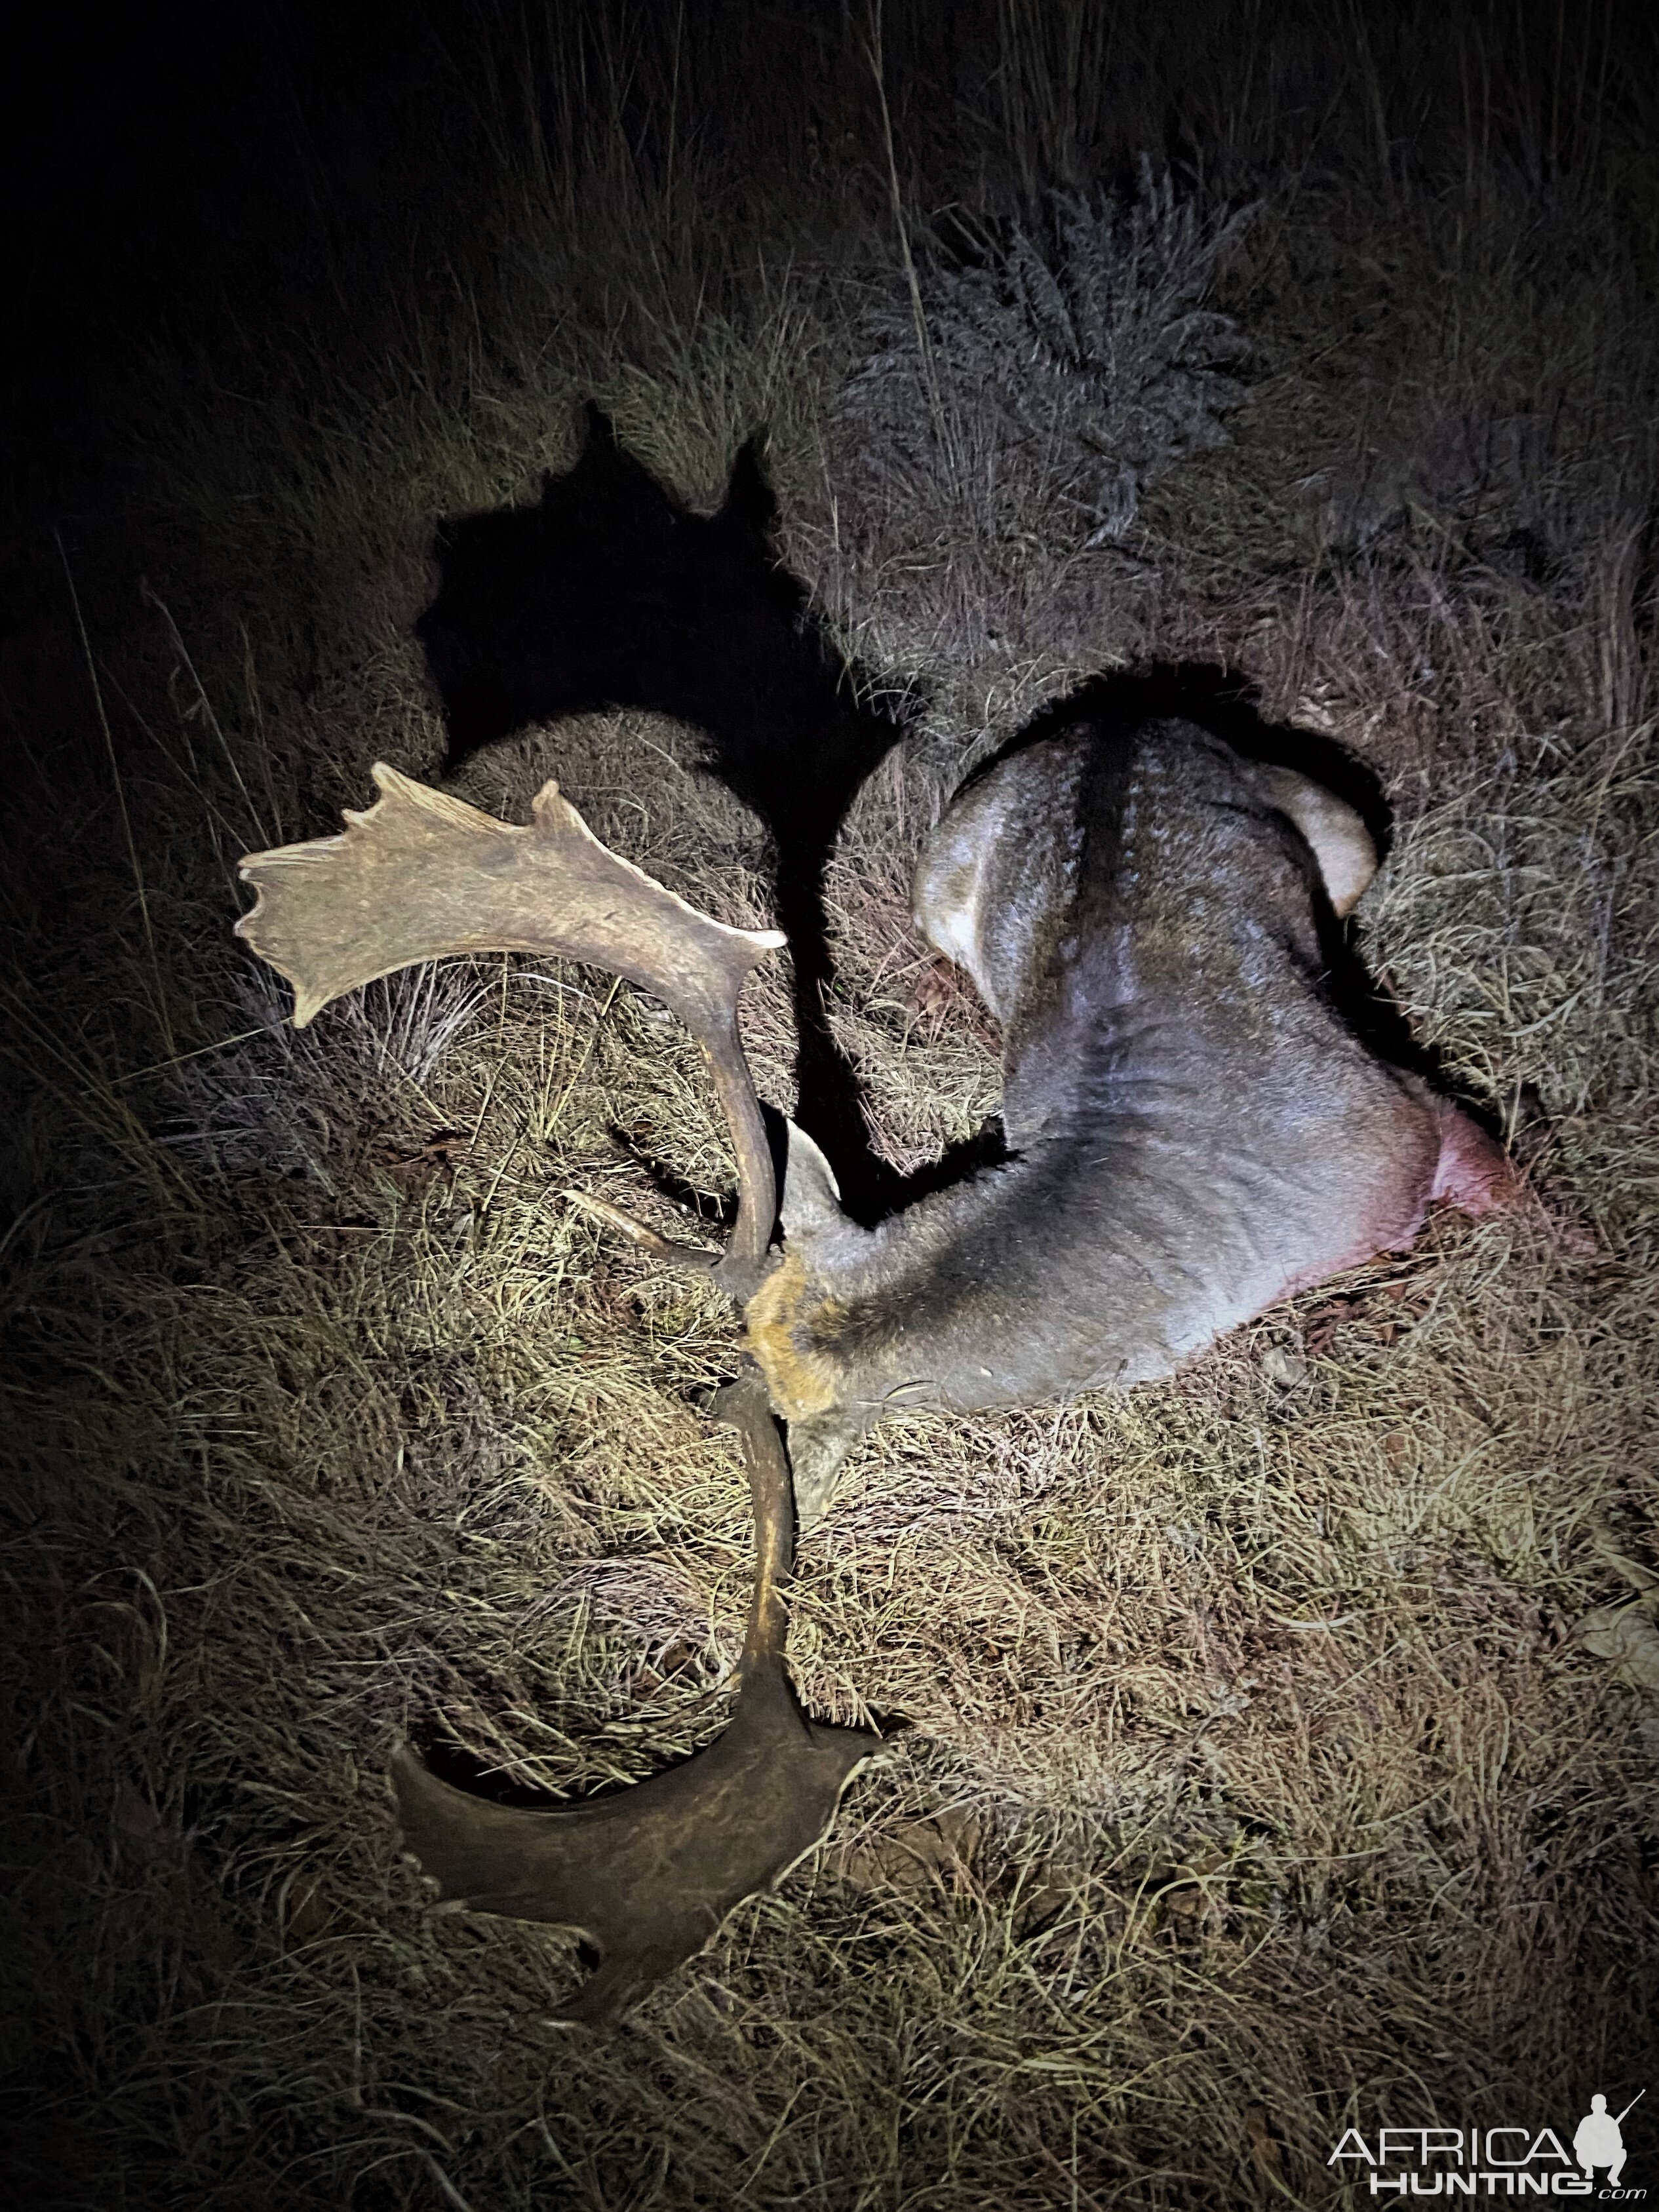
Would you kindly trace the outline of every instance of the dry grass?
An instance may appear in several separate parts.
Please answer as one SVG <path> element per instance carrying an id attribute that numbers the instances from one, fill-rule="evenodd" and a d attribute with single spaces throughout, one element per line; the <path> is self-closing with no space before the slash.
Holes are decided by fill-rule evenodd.
<path id="1" fill-rule="evenodd" d="M 4 1251 L 15 1516 L 7 1553 L 20 2169 L 30 2203 L 84 2205 L 984 2208 L 1342 2201 L 1324 2160 L 1343 2126 L 1522 2121 L 1570 2129 L 1594 2087 L 1646 2079 L 1659 1833 L 1659 1714 L 1574 1625 L 1622 1592 L 1607 1547 L 1659 1565 L 1652 1285 L 1658 910 L 1651 589 L 1639 531 L 1653 484 L 1650 331 L 1636 329 L 1643 223 L 1620 145 L 1534 186 L 1489 148 L 1462 169 L 1342 144 L 1297 164 L 1286 87 L 1322 49 L 1277 46 L 1261 115 L 1209 115 L 1218 204 L 1260 198 L 1227 304 L 1260 363 L 1232 447 L 1148 487 L 1120 545 L 980 549 L 965 587 L 939 512 L 838 471 L 835 399 L 872 287 L 903 276 L 852 179 L 834 225 L 810 191 L 799 261 L 778 251 L 703 311 L 642 243 L 634 184 L 558 179 L 593 239 L 526 219 L 510 317 L 476 356 L 439 325 L 385 390 L 267 432 L 210 412 L 191 453 L 215 573 L 238 578 L 253 657 L 181 583 L 180 627 L 204 640 L 199 690 L 148 613 L 144 649 L 116 669 L 160 750 L 127 755 L 149 937 L 131 874 L 100 878 L 9 1002 L 36 1103 L 19 1104 Z M 241 847 L 324 828 L 368 761 L 431 768 L 438 744 L 403 623 L 420 600 L 419 526 L 436 509 L 516 489 L 564 450 L 566 402 L 581 388 L 691 497 L 714 492 L 736 438 L 764 417 L 793 558 L 866 661 L 921 676 L 926 709 L 861 798 L 833 864 L 841 981 L 834 1018 L 865 1082 L 872 1132 L 908 1167 L 969 1132 L 995 1103 L 996 1060 L 981 1015 L 928 973 L 905 908 L 911 857 L 963 762 L 1069 676 L 1145 652 L 1224 659 L 1259 685 L 1266 706 L 1354 744 L 1389 781 L 1401 821 L 1394 856 L 1360 915 L 1368 953 L 1452 1079 L 1510 1127 L 1536 1203 L 1480 1227 L 1438 1218 L 1405 1261 L 1380 1262 L 1263 1318 L 1168 1385 L 1006 1416 L 895 1421 L 853 1463 L 799 1582 L 793 1650 L 802 1695 L 823 1717 L 902 1722 L 828 1841 L 618 2031 L 589 2039 L 549 2025 L 576 1966 L 545 1930 L 433 1914 L 398 1858 L 382 1776 L 404 1733 L 459 1743 L 514 1780 L 564 1791 L 632 1778 L 718 1727 L 749 1570 L 744 1488 L 726 1437 L 699 1409 L 730 1373 L 735 1323 L 713 1294 L 659 1273 L 562 1200 L 571 1184 L 671 1216 L 654 1164 L 716 1196 L 727 1186 L 713 1099 L 680 1039 L 626 986 L 516 959 L 422 970 L 375 986 L 297 1036 L 263 975 L 228 951 Z M 550 770 L 593 827 L 725 918 L 768 914 L 766 856 L 753 819 L 691 766 L 684 732 L 641 716 L 570 722 L 477 758 L 462 787 L 520 813 Z M 1012 11 L 996 97 L 1018 110 L 1008 173 L 1073 188 L 1099 113 L 1065 120 Z M 1542 418 L 1461 477 L 1417 430 L 1396 470 L 1371 423 Z M 793 1045 L 781 975 L 759 978 L 745 1009 L 760 1084 L 787 1105 Z M 1453 232 L 1489 284 L 1443 313 Z M 940 198 L 963 180 L 891 87 Z M 1592 171 L 1626 193 L 1617 233 L 1595 229 Z M 1539 531 L 1540 578 L 1494 550 Z M 1404 113 L 1419 80 L 1355 81 Z M 592 307 L 604 280 L 632 302 L 607 324 Z"/>

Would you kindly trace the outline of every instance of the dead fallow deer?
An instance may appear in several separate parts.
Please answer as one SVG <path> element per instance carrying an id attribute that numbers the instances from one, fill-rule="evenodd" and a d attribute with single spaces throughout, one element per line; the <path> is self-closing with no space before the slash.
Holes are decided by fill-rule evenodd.
<path id="1" fill-rule="evenodd" d="M 1306 776 L 1248 761 L 1214 734 L 1182 720 L 1097 717 L 1026 744 L 968 781 L 926 846 L 915 877 L 915 913 L 933 945 L 967 969 L 1003 1028 L 1006 1159 L 868 1229 L 846 1218 L 823 1154 L 791 1129 L 780 1259 L 770 1256 L 775 1192 L 766 1132 L 737 1029 L 738 1000 L 749 971 L 784 939 L 721 927 L 602 847 L 550 782 L 520 829 L 377 766 L 382 799 L 338 836 L 250 857 L 242 870 L 260 896 L 238 932 L 295 984 L 297 1024 L 343 990 L 451 953 L 520 951 L 600 964 L 659 997 L 704 1044 L 738 1157 L 739 1209 L 725 1255 L 676 1246 L 607 1206 L 585 1201 L 665 1260 L 704 1268 L 747 1305 L 747 1340 L 789 1438 L 789 1465 L 751 1375 L 724 1408 L 743 1431 L 755 1497 L 758 1568 L 738 1707 L 726 1737 L 686 1765 L 599 1804 L 540 1814 L 479 1803 L 403 1757 L 395 1771 L 406 1838 L 445 1893 L 484 1909 L 586 1928 L 606 1957 L 571 2016 L 604 2018 L 705 1940 L 727 1911 L 810 1847 L 873 1738 L 806 1722 L 787 1687 L 780 1582 L 791 1560 L 790 1474 L 801 1520 L 821 1515 L 848 1445 L 897 1407 L 1030 1405 L 1163 1376 L 1252 1313 L 1414 1236 L 1433 1198 L 1484 1212 L 1506 1188 L 1504 1157 L 1470 1120 L 1361 1040 L 1328 990 L 1321 918 L 1350 909 L 1376 865 L 1360 817 Z"/>

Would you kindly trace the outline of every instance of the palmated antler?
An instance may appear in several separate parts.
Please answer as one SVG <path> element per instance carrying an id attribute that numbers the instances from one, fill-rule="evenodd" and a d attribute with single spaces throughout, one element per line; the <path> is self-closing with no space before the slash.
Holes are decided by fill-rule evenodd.
<path id="1" fill-rule="evenodd" d="M 410 963 L 460 952 L 516 950 L 558 955 L 611 969 L 663 999 L 706 1047 L 738 1155 L 740 1206 L 728 1255 L 685 1253 L 595 1200 L 587 1202 L 660 1254 L 707 1267 L 738 1297 L 748 1297 L 762 1274 L 776 1203 L 770 1152 L 737 1030 L 737 1002 L 748 972 L 783 936 L 727 928 L 706 917 L 600 844 L 550 781 L 535 799 L 530 828 L 514 828 L 377 764 L 380 800 L 365 813 L 348 813 L 345 834 L 247 857 L 241 870 L 259 896 L 237 932 L 295 986 L 295 1024 L 302 1025 L 334 996 Z M 757 1572 L 736 1709 L 724 1735 L 694 1758 L 635 1787 L 590 1802 L 539 1812 L 497 1806 L 444 1784 L 405 1748 L 392 1766 L 404 1838 L 446 1899 L 480 1910 L 580 1929 L 601 1951 L 602 1966 L 568 2007 L 566 2017 L 594 2024 L 617 2017 L 637 1994 L 703 1947 L 737 1904 L 774 1882 L 823 1836 L 848 1778 L 880 1740 L 807 1720 L 792 1690 L 784 1658 L 788 1620 L 781 1586 L 793 1561 L 794 1521 L 789 1463 L 757 1370 L 747 1364 L 742 1378 L 720 1395 L 715 1410 L 742 1433 L 756 1520 Z"/>
<path id="2" fill-rule="evenodd" d="M 608 969 L 661 998 L 703 1045 L 738 1156 L 738 1215 L 725 1255 L 671 1244 L 601 1200 L 582 1201 L 663 1257 L 709 1271 L 733 1294 L 746 1298 L 761 1277 L 775 1215 L 775 1182 L 763 1117 L 738 1033 L 737 1003 L 750 969 L 786 940 L 780 932 L 732 929 L 708 917 L 600 843 L 551 781 L 536 796 L 528 828 L 509 825 L 378 763 L 372 772 L 383 797 L 365 812 L 347 811 L 345 833 L 245 857 L 240 871 L 259 896 L 236 931 L 295 988 L 295 1025 L 302 1027 L 332 998 L 407 965 L 458 953 L 518 951 L 567 957 Z"/>
<path id="3" fill-rule="evenodd" d="M 781 1588 L 793 1560 L 793 1522 L 788 1463 L 758 1372 L 751 1367 L 716 1400 L 718 1416 L 740 1429 L 750 1483 L 757 1538 L 757 1571 L 736 1707 L 723 1735 L 682 1764 L 615 1794 L 565 1808 L 532 1810 L 492 1805 L 440 1781 L 405 1748 L 392 1767 L 403 1840 L 446 1899 L 514 1917 L 576 1928 L 600 1953 L 601 1966 L 564 2008 L 562 2017 L 594 2026 L 618 2017 L 635 1997 L 704 1947 L 739 1902 L 774 1885 L 823 1835 L 849 1776 L 880 1746 L 875 1735 L 811 1723 L 799 1707 L 785 1665 L 787 1614 Z"/>

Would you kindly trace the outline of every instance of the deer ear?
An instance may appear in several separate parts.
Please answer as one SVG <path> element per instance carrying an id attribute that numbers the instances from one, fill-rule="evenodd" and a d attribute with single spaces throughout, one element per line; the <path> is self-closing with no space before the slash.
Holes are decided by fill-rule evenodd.
<path id="1" fill-rule="evenodd" d="M 786 1122 L 787 1142 L 787 1158 L 780 1216 L 787 1239 L 794 1240 L 845 1224 L 837 1182 L 826 1157 L 811 1138 L 792 1121 Z"/>

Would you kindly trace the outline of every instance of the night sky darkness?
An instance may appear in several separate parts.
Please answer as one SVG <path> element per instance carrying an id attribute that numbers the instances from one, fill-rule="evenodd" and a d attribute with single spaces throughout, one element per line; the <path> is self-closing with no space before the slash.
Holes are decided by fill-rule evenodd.
<path id="1" fill-rule="evenodd" d="M 41 428 L 53 434 L 49 465 L 70 467 L 75 453 L 104 459 L 100 436 L 152 350 L 199 349 L 228 319 L 274 334 L 313 309 L 320 248 L 343 197 L 359 185 L 365 204 L 410 203 L 419 182 L 389 190 L 378 166 L 398 151 L 392 113 L 433 57 L 422 9 L 371 1 L 347 9 L 257 0 L 246 8 L 100 9 L 85 6 L 30 12 L 9 33 L 5 83 L 9 201 L 7 362 L 21 401 L 9 422 L 29 487 L 44 482 Z"/>
<path id="2" fill-rule="evenodd" d="M 386 185 L 380 167 L 399 158 L 397 128 L 365 128 L 364 115 L 384 118 L 430 53 L 419 7 L 273 5 L 259 0 L 245 8 L 68 9 L 31 11 L 9 31 L 3 88 L 8 218 L 4 242 L 3 446 L 0 447 L 0 641 L 9 749 L 53 760 L 71 787 L 83 782 L 88 729 L 77 635 L 66 600 L 60 544 L 71 560 L 85 611 L 106 641 L 127 630 L 139 581 L 168 568 L 155 520 L 170 489 L 155 465 L 155 432 L 185 402 L 309 325 L 342 362 L 375 339 L 327 289 L 330 231 L 356 187 L 364 207 L 383 210 L 388 256 L 398 258 L 398 233 L 415 228 L 409 194 Z M 123 757 L 142 740 L 118 711 L 112 732 Z"/>

